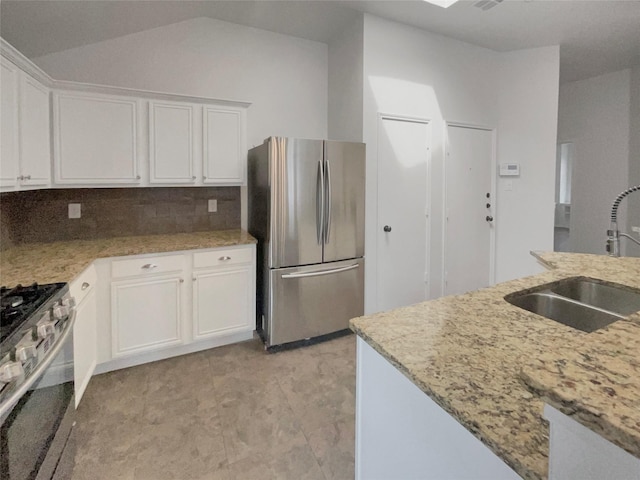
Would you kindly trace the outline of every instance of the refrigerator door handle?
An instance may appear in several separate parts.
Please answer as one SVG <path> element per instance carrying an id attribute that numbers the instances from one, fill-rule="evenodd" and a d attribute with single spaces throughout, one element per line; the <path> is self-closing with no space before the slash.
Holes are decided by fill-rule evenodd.
<path id="1" fill-rule="evenodd" d="M 329 161 L 325 160 L 326 180 L 326 193 L 325 198 L 326 204 L 325 208 L 326 216 L 325 214 L 324 239 L 324 243 L 329 243 L 330 238 L 331 222 L 331 199 L 332 195 L 331 188 L 331 176 L 330 165 Z"/>
<path id="2" fill-rule="evenodd" d="M 312 277 L 333 274 L 347 271 L 355 269 L 359 267 L 359 263 L 335 269 L 317 271 L 313 272 L 301 273 L 293 273 L 281 275 L 283 279 L 292 278 L 299 278 Z"/>
<path id="3" fill-rule="evenodd" d="M 318 162 L 316 192 L 316 220 L 317 238 L 317 242 L 320 246 L 323 242 L 324 232 L 324 219 L 325 187 L 324 172 L 322 160 L 317 161 Z"/>

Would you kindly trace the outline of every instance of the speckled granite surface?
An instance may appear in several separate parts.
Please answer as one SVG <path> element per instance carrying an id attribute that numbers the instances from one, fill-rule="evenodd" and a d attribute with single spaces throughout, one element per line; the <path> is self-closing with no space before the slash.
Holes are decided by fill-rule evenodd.
<path id="1" fill-rule="evenodd" d="M 615 369 L 621 384 L 628 378 L 625 389 L 618 392 L 625 397 L 625 409 L 618 410 L 618 402 L 602 403 L 603 397 L 594 393 L 598 406 L 610 413 L 619 411 L 618 421 L 605 422 L 599 432 L 614 442 L 620 423 L 627 425 L 625 438 L 634 437 L 640 429 L 638 357 L 640 337 L 640 319 L 638 315 L 614 323 L 604 330 L 588 334 L 528 312 L 506 302 L 503 297 L 507 294 L 571 276 L 583 275 L 640 288 L 640 259 L 616 259 L 602 256 L 548 253 L 536 253 L 536 257 L 554 270 L 462 295 L 446 297 L 386 312 L 351 320 L 351 328 L 524 478 L 546 478 L 548 467 L 548 424 L 542 417 L 544 401 L 548 391 L 549 401 L 566 413 L 572 413 L 552 399 L 563 394 L 576 400 L 585 393 L 583 382 L 589 382 L 589 368 L 580 363 L 580 352 L 592 353 L 591 366 Z M 581 389 L 572 388 L 569 383 L 563 391 L 555 386 L 573 377 Z M 557 365 L 564 357 L 573 368 L 557 372 Z M 629 450 L 626 440 L 621 446 Z M 532 384 L 534 393 L 524 380 Z M 626 377 L 635 371 L 635 378 Z M 635 366 L 621 366 L 626 362 Z"/>
<path id="2" fill-rule="evenodd" d="M 61 282 L 69 282 L 85 269 L 93 261 L 102 258 L 221 247 L 256 243 L 255 239 L 244 230 L 223 230 L 219 231 L 158 235 L 121 237 L 93 240 L 27 244 L 0 252 L 0 281 L 2 285 L 13 286 L 19 283 L 28 284 L 36 281 L 40 283 Z"/>

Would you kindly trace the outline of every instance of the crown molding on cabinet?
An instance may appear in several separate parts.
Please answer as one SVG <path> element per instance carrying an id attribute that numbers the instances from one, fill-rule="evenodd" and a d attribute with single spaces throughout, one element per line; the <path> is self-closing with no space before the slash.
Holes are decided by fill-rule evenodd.
<path id="1" fill-rule="evenodd" d="M 31 76 L 46 86 L 52 89 L 69 90 L 92 93 L 128 96 L 155 100 L 214 104 L 222 106 L 232 106 L 246 108 L 250 106 L 251 102 L 184 95 L 170 93 L 111 86 L 70 81 L 55 80 L 0 36 L 0 54 Z"/>
<path id="2" fill-rule="evenodd" d="M 34 63 L 26 57 L 4 39 L 0 37 L 0 53 L 23 71 L 31 76 L 43 84 L 48 87 L 53 87 L 54 81 L 47 73 L 42 70 Z"/>

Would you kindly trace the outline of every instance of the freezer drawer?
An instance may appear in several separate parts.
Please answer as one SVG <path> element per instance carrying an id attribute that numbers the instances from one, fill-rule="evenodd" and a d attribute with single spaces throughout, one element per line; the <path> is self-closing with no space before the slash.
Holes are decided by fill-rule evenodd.
<path id="1" fill-rule="evenodd" d="M 265 320 L 265 339 L 268 347 L 319 336 L 348 328 L 349 319 L 363 315 L 364 309 L 364 258 L 321 264 L 310 266 L 270 270 L 270 285 L 269 306 Z"/>

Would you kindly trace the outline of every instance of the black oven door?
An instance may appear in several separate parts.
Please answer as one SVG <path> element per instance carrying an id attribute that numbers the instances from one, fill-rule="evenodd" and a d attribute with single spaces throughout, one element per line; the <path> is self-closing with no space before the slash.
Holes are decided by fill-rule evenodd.
<path id="1" fill-rule="evenodd" d="M 9 412 L 4 414 L 0 431 L 0 480 L 50 480 L 56 478 L 70 478 L 71 471 L 63 472 L 62 468 L 73 468 L 73 462 L 65 460 L 75 453 L 71 451 L 75 446 L 71 433 L 73 429 L 75 410 L 73 374 L 73 326 L 75 314 L 67 322 L 59 339 L 34 369 L 32 374 L 21 387 L 23 391 Z"/>

